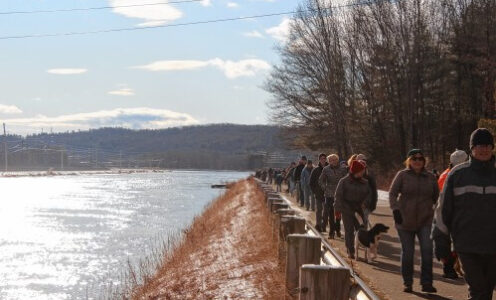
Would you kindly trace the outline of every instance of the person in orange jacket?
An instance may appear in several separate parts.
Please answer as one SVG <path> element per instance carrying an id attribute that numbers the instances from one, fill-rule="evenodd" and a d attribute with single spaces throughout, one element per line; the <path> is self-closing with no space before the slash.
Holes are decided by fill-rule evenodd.
<path id="1" fill-rule="evenodd" d="M 457 254 L 451 250 L 451 241 L 448 235 L 444 234 L 437 228 L 444 225 L 437 224 L 434 220 L 434 226 L 432 236 L 435 246 L 435 252 L 437 259 L 443 263 L 443 277 L 451 279 L 457 279 L 458 275 L 454 269 L 454 264 L 457 257 Z M 456 166 L 466 161 L 468 157 L 467 153 L 464 151 L 456 149 L 450 156 L 450 162 L 449 166 L 440 176 L 438 180 L 438 185 L 441 192 L 443 191 L 444 184 L 447 178 L 450 171 Z"/>
<path id="2" fill-rule="evenodd" d="M 439 190 L 442 191 L 445 181 L 448 175 L 450 170 L 455 166 L 466 161 L 468 157 L 468 156 L 465 151 L 456 149 L 450 156 L 450 162 L 449 166 L 440 176 L 438 180 L 438 182 Z"/>

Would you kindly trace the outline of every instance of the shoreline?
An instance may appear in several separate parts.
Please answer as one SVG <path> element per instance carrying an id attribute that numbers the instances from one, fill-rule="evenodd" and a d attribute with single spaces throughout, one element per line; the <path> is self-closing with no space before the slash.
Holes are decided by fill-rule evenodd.
<path id="1" fill-rule="evenodd" d="M 72 176 L 87 175 L 110 174 L 122 174 L 145 173 L 161 173 L 172 172 L 172 170 L 165 169 L 161 170 L 149 169 L 127 169 L 123 168 L 121 169 L 95 170 L 81 170 L 59 171 L 50 170 L 44 171 L 16 171 L 0 172 L 0 178 L 6 178 L 29 177 L 37 177 L 60 176 Z"/>
<path id="2" fill-rule="evenodd" d="M 249 170 L 247 171 L 241 170 L 223 170 L 201 169 L 146 169 L 142 168 L 138 169 L 130 168 L 111 168 L 113 169 L 91 170 L 70 170 L 64 171 L 48 170 L 44 171 L 40 170 L 30 171 L 14 171 L 0 172 L 0 178 L 34 177 L 62 176 L 71 176 L 90 175 L 107 174 L 111 175 L 116 174 L 123 174 L 146 173 L 166 173 L 179 171 L 188 172 L 198 172 L 202 171 L 223 172 L 245 172 L 249 173 L 253 171 Z"/>
<path id="3" fill-rule="evenodd" d="M 264 207 L 264 195 L 257 187 L 253 179 L 245 179 L 237 182 L 228 190 L 209 204 L 202 213 L 195 218 L 190 226 L 184 231 L 181 239 L 177 246 L 169 252 L 162 254 L 164 260 L 153 276 L 143 280 L 144 284 L 133 287 L 131 293 L 132 299 L 171 299 L 226 298 L 233 299 L 242 298 L 273 299 L 285 294 L 284 273 L 278 264 L 277 241 L 272 240 L 268 213 Z"/>

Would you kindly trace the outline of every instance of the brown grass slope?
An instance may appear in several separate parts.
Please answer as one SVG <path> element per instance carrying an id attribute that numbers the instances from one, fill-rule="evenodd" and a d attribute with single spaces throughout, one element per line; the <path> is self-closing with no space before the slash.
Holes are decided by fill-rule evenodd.
<path id="1" fill-rule="evenodd" d="M 166 258 L 163 265 L 154 278 L 135 290 L 134 299 L 282 299 L 285 293 L 284 280 L 284 274 L 277 264 L 277 244 L 272 239 L 268 213 L 264 205 L 264 198 L 263 194 L 252 180 L 244 180 L 237 183 L 224 194 L 210 205 L 201 216 L 197 217 L 190 228 L 185 234 L 184 240 L 173 253 Z"/>

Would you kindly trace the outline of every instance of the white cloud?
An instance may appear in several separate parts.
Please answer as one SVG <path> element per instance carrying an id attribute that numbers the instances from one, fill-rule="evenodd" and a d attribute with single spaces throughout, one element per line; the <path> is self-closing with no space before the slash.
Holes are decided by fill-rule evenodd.
<path id="1" fill-rule="evenodd" d="M 171 60 L 167 61 L 158 61 L 151 63 L 147 65 L 133 67 L 133 68 L 144 69 L 150 71 L 165 71 L 188 70 L 192 70 L 202 68 L 208 66 L 209 62 L 208 61 L 186 60 Z"/>
<path id="2" fill-rule="evenodd" d="M 113 12 L 117 14 L 123 15 L 129 18 L 135 18 L 144 20 L 145 22 L 136 25 L 142 27 L 163 25 L 168 22 L 176 20 L 182 17 L 183 13 L 176 8 L 168 4 L 143 6 L 134 6 L 137 2 L 134 0 L 109 0 L 110 6 L 113 6 Z M 157 3 L 157 1 L 148 0 L 139 4 L 150 4 Z M 117 7 L 119 6 L 130 6 L 128 7 Z"/>
<path id="3" fill-rule="evenodd" d="M 134 96 L 135 94 L 134 90 L 130 88 L 121 88 L 121 89 L 110 91 L 107 93 L 111 95 L 126 96 Z"/>
<path id="4" fill-rule="evenodd" d="M 258 72 L 268 70 L 272 67 L 266 61 L 258 59 L 246 59 L 237 61 L 223 60 L 219 58 L 215 58 L 207 61 L 191 60 L 180 60 L 158 61 L 146 65 L 133 67 L 133 68 L 142 69 L 150 71 L 167 71 L 190 70 L 195 70 L 211 66 L 223 71 L 226 77 L 230 79 L 246 76 L 254 76 Z"/>
<path id="5" fill-rule="evenodd" d="M 227 7 L 230 8 L 235 8 L 239 7 L 239 4 L 235 2 L 227 2 Z"/>
<path id="6" fill-rule="evenodd" d="M 265 61 L 257 59 L 249 59 L 241 60 L 236 62 L 232 61 L 224 61 L 218 58 L 211 61 L 211 64 L 215 66 L 224 71 L 227 78 L 233 79 L 238 77 L 247 76 L 255 76 L 258 71 L 268 70 L 272 67 Z"/>
<path id="7" fill-rule="evenodd" d="M 82 68 L 54 68 L 56 69 L 51 69 L 47 70 L 47 73 L 59 75 L 69 75 L 82 74 L 87 72 L 89 70 Z"/>
<path id="8" fill-rule="evenodd" d="M 21 114 L 22 112 L 22 110 L 17 107 L 18 106 L 10 105 L 6 105 L 0 104 L 0 114 Z"/>
<path id="9" fill-rule="evenodd" d="M 243 35 L 247 37 L 256 38 L 264 38 L 263 34 L 262 34 L 258 31 L 256 30 L 252 30 L 254 31 L 244 33 Z"/>
<path id="10" fill-rule="evenodd" d="M 275 39 L 282 42 L 286 42 L 288 40 L 289 36 L 290 28 L 292 21 L 292 20 L 288 18 L 284 18 L 282 22 L 277 26 L 266 29 L 265 32 L 269 35 Z"/>
<path id="11" fill-rule="evenodd" d="M 210 6 L 212 5 L 211 0 L 202 0 L 201 2 L 200 0 L 200 4 L 203 6 L 208 7 L 206 6 Z"/>
<path id="12" fill-rule="evenodd" d="M 93 112 L 63 115 L 54 117 L 50 117 L 42 115 L 30 118 L 25 118 L 9 119 L 4 121 L 17 131 L 32 132 L 41 128 L 52 128 L 57 131 L 97 128 L 104 127 L 122 127 L 134 129 L 154 129 L 199 124 L 199 121 L 188 114 L 176 112 L 164 109 L 156 109 L 143 107 L 137 108 L 118 108 L 111 110 L 105 110 Z"/>

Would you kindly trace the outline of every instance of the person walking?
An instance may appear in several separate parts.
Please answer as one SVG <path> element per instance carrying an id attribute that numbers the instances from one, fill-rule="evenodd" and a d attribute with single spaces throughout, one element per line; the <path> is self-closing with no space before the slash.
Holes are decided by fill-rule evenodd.
<path id="1" fill-rule="evenodd" d="M 496 172 L 495 157 L 493 153 L 494 147 L 494 137 L 487 128 L 479 128 L 471 133 L 469 146 L 471 151 L 469 161 L 453 168 L 450 172 L 444 186 L 439 205 L 441 214 L 441 218 L 452 238 L 455 250 L 459 258 L 465 274 L 465 279 L 469 287 L 469 300 L 490 300 L 496 285 L 496 224 L 493 220 L 496 215 Z"/>
<path id="2" fill-rule="evenodd" d="M 296 189 L 296 198 L 297 204 L 298 202 L 301 207 L 303 207 L 304 203 L 304 198 L 303 191 L 301 183 L 301 174 L 303 169 L 306 165 L 307 164 L 307 160 L 306 156 L 301 156 L 299 163 L 296 167 L 294 173 L 294 177 Z"/>
<path id="3" fill-rule="evenodd" d="M 295 189 L 294 172 L 296 167 L 296 163 L 295 162 L 291 162 L 286 175 L 286 179 L 288 183 L 288 187 L 287 192 L 292 196 Z"/>
<path id="4" fill-rule="evenodd" d="M 439 190 L 435 176 L 426 170 L 426 160 L 421 149 L 411 149 L 408 154 L 405 163 L 406 168 L 398 172 L 392 182 L 389 193 L 390 208 L 392 209 L 395 223 L 401 244 L 401 270 L 404 286 L 404 292 L 412 293 L 414 262 L 415 236 L 417 236 L 419 241 L 421 253 L 421 277 L 420 281 L 423 292 L 432 293 L 438 292 L 433 285 L 433 245 L 430 236 L 434 212 L 434 205 L 436 204 L 439 194 Z"/>
<path id="5" fill-rule="evenodd" d="M 275 173 L 276 193 L 277 192 L 281 192 L 282 190 L 282 183 L 284 179 L 285 175 L 283 170 L 277 170 Z"/>
<path id="6" fill-rule="evenodd" d="M 326 158 L 326 154 L 322 153 L 319 156 L 319 162 L 318 166 L 313 169 L 311 173 L 310 180 L 310 187 L 314 195 L 315 200 L 316 204 L 316 223 L 315 228 L 320 232 L 324 231 L 322 226 L 323 208 L 325 200 L 324 191 L 319 184 L 318 181 L 323 169 L 327 165 Z"/>
<path id="7" fill-rule="evenodd" d="M 371 196 L 370 201 L 367 207 L 364 208 L 364 222 L 367 228 L 370 224 L 369 221 L 369 215 L 376 209 L 378 198 L 377 186 L 375 176 L 372 171 L 371 171 L 367 162 L 367 157 L 363 154 L 358 154 L 356 158 L 361 161 L 366 164 L 366 169 L 365 173 L 363 177 L 368 181 L 370 189 L 371 189 Z"/>
<path id="8" fill-rule="evenodd" d="M 451 279 L 457 279 L 458 275 L 454 269 L 454 264 L 457 257 L 456 252 L 452 251 L 452 243 L 447 228 L 441 219 L 440 205 L 441 201 L 438 201 L 434 215 L 434 219 L 432 233 L 431 237 L 434 243 L 434 251 L 436 258 L 443 263 L 443 277 Z M 440 200 L 442 197 L 442 191 L 447 177 L 450 171 L 456 166 L 463 163 L 467 160 L 468 156 L 466 152 L 462 150 L 455 150 L 450 156 L 450 162 L 449 167 L 438 177 L 438 186 L 441 193 Z"/>
<path id="9" fill-rule="evenodd" d="M 336 227 L 334 212 L 334 197 L 337 186 L 341 178 L 345 176 L 347 171 L 339 165 L 339 156 L 336 154 L 332 154 L 327 157 L 328 162 L 328 166 L 324 167 L 321 174 L 319 178 L 319 183 L 321 187 L 324 191 L 325 201 L 323 216 L 322 228 L 324 232 L 328 222 L 329 224 L 329 238 L 333 239 L 336 233 L 339 238 L 341 235 L 340 228 Z"/>
<path id="10" fill-rule="evenodd" d="M 304 196 L 304 204 L 307 211 L 311 208 L 312 211 L 315 210 L 315 199 L 312 192 L 311 193 L 310 184 L 310 176 L 313 169 L 313 164 L 312 160 L 308 160 L 307 165 L 303 168 L 301 176 L 301 185 L 303 190 Z"/>
<path id="11" fill-rule="evenodd" d="M 363 178 L 366 169 L 366 165 L 362 161 L 356 160 L 351 163 L 349 173 L 339 181 L 335 193 L 335 200 L 334 207 L 337 212 L 341 213 L 345 232 L 345 244 L 347 249 L 348 257 L 354 260 L 355 256 L 354 240 L 355 232 L 360 227 L 358 221 L 355 216 L 357 212 L 363 220 L 363 208 L 367 206 L 370 201 L 371 192 L 367 180 Z"/>

